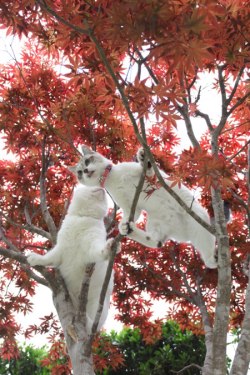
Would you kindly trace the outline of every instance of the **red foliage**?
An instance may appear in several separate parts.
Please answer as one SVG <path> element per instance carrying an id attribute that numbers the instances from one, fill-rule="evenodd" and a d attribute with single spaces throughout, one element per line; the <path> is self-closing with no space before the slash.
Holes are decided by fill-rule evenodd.
<path id="1" fill-rule="evenodd" d="M 52 246 L 49 230 L 41 208 L 41 180 L 43 179 L 48 210 L 58 229 L 64 214 L 75 182 L 66 165 L 71 165 L 78 159 L 77 145 L 86 143 L 97 149 L 115 162 L 133 159 L 139 144 L 133 125 L 138 125 L 139 133 L 144 134 L 139 120 L 142 115 L 146 122 L 147 141 L 158 163 L 171 177 L 173 184 L 186 183 L 190 188 L 200 190 L 202 203 L 212 212 L 210 188 L 221 186 L 223 196 L 232 209 L 232 219 L 228 226 L 231 247 L 233 280 L 231 326 L 239 326 L 244 315 L 244 292 L 247 280 L 243 273 L 243 262 L 249 251 L 246 215 L 249 190 L 246 180 L 247 160 L 247 148 L 250 126 L 249 45 L 250 35 L 249 0 L 203 0 L 195 7 L 193 1 L 98 0 L 85 2 L 77 0 L 51 1 L 12 0 L 7 2 L 0 0 L 0 20 L 8 35 L 15 33 L 21 38 L 26 36 L 25 46 L 20 59 L 0 67 L 0 129 L 5 151 L 13 153 L 15 160 L 0 160 L 0 230 L 1 277 L 0 288 L 0 332 L 5 341 L 0 350 L 3 357 L 18 356 L 14 337 L 22 329 L 15 323 L 14 312 L 28 313 L 32 308 L 31 298 L 35 292 L 35 281 L 26 273 L 24 255 L 29 251 L 43 252 Z M 205 269 L 198 255 L 190 245 L 168 242 L 163 249 L 148 249 L 124 239 L 122 251 L 116 262 L 116 283 L 114 299 L 119 319 L 125 323 L 141 327 L 144 339 L 148 343 L 159 336 L 159 322 L 152 322 L 154 301 L 162 299 L 165 303 L 163 316 L 174 318 L 184 327 L 198 332 L 203 331 L 196 301 L 197 293 L 201 292 L 212 320 L 217 279 L 216 271 Z M 206 123 L 210 132 L 220 127 L 220 120 L 226 120 L 219 139 L 219 149 L 215 152 L 211 147 L 209 134 L 205 134 L 200 141 L 200 146 L 181 151 L 177 147 L 183 132 L 178 128 L 180 118 L 192 123 L 195 116 Z M 52 315 L 44 318 L 40 326 L 31 325 L 25 335 L 51 332 L 52 350 L 47 362 L 53 364 L 58 374 L 67 371 L 67 363 L 57 363 L 64 352 L 60 330 Z M 199 89 L 204 72 L 210 77 L 214 95 L 218 93 L 227 105 L 220 119 L 208 122 L 199 112 L 203 88 Z M 103 343 L 108 354 L 105 358 L 95 357 L 96 368 L 100 369 L 108 365 L 122 364 L 122 357 L 107 343 Z M 158 185 L 158 181 L 149 181 L 149 195 Z M 21 258 L 14 260 L 5 252 L 16 251 Z M 223 80 L 217 78 L 217 66 L 222 68 Z M 8 291 L 10 283 L 16 289 Z M 194 130 L 199 130 L 199 125 L 193 125 Z M 109 66 L 116 78 L 110 75 Z M 135 123 L 131 123 L 131 113 Z"/>

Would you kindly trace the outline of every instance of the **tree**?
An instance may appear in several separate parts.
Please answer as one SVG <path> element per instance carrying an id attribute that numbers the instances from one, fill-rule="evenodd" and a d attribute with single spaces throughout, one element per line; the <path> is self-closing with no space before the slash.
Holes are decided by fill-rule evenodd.
<path id="1" fill-rule="evenodd" d="M 74 314 L 65 290 L 58 281 L 59 275 L 38 268 L 39 274 L 27 267 L 25 255 L 27 250 L 43 251 L 53 245 L 73 182 L 65 167 L 79 158 L 75 147 L 81 143 L 87 143 L 115 161 L 131 160 L 136 145 L 141 144 L 154 167 L 157 178 L 154 188 L 160 183 L 173 194 L 160 177 L 157 166 L 163 167 L 170 175 L 174 184 L 183 182 L 201 192 L 201 199 L 213 216 L 214 225 L 206 228 L 217 235 L 218 271 L 206 270 L 191 245 L 168 242 L 164 248 L 157 250 L 144 248 L 129 241 L 124 241 L 122 253 L 117 257 L 115 302 L 122 322 L 140 327 L 144 340 L 157 339 L 161 335 L 158 322 L 150 322 L 152 302 L 160 298 L 172 304 L 167 314 L 184 327 L 196 332 L 205 331 L 206 354 L 202 374 L 226 374 L 226 342 L 228 329 L 241 326 L 241 335 L 231 371 L 231 375 L 247 373 L 250 357 L 250 331 L 249 237 L 250 217 L 249 78 L 249 0 L 190 0 L 114 1 L 110 0 L 86 1 L 13 0 L 8 2 L 0 1 L 1 21 L 9 33 L 29 37 L 21 60 L 1 69 L 1 128 L 7 149 L 16 155 L 16 162 L 1 161 L 1 255 L 2 289 L 10 279 L 22 290 L 17 297 L 10 293 L 5 300 L 1 296 L 2 316 L 1 330 L 6 341 L 2 349 L 4 355 L 16 355 L 15 334 L 19 329 L 14 318 L 14 312 L 31 310 L 30 297 L 34 292 L 35 281 L 52 287 L 61 323 L 65 327 L 60 308 L 67 312 L 70 320 Z M 202 76 L 207 74 L 221 105 L 220 117 L 216 119 L 199 105 L 204 91 Z M 187 132 L 192 146 L 187 150 L 177 153 L 175 147 L 184 128 Z M 227 226 L 224 212 L 224 201 L 232 209 L 232 220 Z M 196 128 L 205 123 L 207 131 L 200 140 L 196 135 Z M 67 345 L 74 351 L 82 350 L 66 336 Z M 92 336 L 85 348 L 92 370 L 90 347 Z M 183 120 L 178 136 L 176 130 L 179 119 Z M 63 60 L 66 71 L 56 69 Z M 79 332 L 84 332 L 81 319 Z"/>

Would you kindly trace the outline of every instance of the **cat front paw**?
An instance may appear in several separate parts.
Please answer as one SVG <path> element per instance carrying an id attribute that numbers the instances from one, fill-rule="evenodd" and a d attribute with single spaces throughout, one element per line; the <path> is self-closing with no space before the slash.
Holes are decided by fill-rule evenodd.
<path id="1" fill-rule="evenodd" d="M 33 254 L 31 254 L 27 256 L 27 260 L 30 265 L 31 266 L 35 266 L 40 265 L 40 261 L 41 255 L 32 253 Z"/>
<path id="2" fill-rule="evenodd" d="M 126 236 L 130 234 L 134 231 L 135 227 L 135 225 L 133 221 L 129 222 L 121 221 L 119 225 L 119 230 L 120 234 Z"/>

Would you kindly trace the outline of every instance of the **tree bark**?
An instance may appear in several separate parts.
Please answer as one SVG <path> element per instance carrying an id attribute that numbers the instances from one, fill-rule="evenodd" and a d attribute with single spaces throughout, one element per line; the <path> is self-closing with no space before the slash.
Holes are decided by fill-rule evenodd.
<path id="1" fill-rule="evenodd" d="M 245 316 L 243 321 L 241 334 L 233 362 L 230 373 L 230 375 L 247 375 L 249 367 L 250 359 L 250 269 L 248 263 L 248 284 L 246 293 Z"/>
<path id="2" fill-rule="evenodd" d="M 64 333 L 67 347 L 71 361 L 74 375 L 94 375 L 95 373 L 93 369 L 93 361 L 91 347 L 91 342 L 87 333 L 86 328 L 86 320 L 83 314 L 77 314 L 69 297 L 65 291 L 64 287 L 60 287 L 53 296 L 53 301 L 59 317 Z"/>
<path id="3" fill-rule="evenodd" d="M 213 188 L 212 191 L 213 206 L 215 215 L 215 224 L 217 236 L 218 254 L 218 275 L 217 296 L 215 314 L 215 318 L 213 334 L 213 375 L 226 375 L 226 357 L 227 337 L 230 306 L 231 284 L 231 266 L 230 262 L 229 239 L 227 231 L 223 205 L 223 199 L 222 201 L 220 190 Z"/>

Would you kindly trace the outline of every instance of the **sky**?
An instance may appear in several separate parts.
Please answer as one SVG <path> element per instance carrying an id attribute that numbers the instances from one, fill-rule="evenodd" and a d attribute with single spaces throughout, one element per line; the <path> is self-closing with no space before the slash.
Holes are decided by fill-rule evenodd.
<path id="1" fill-rule="evenodd" d="M 37 292 L 32 301 L 34 305 L 34 309 L 32 313 L 25 316 L 19 314 L 18 319 L 24 328 L 29 326 L 31 324 L 40 324 L 40 320 L 44 315 L 48 315 L 52 312 L 56 315 L 56 311 L 52 302 L 51 291 L 46 287 L 39 285 L 37 288 Z M 199 109 L 204 112 L 210 115 L 212 122 L 216 122 L 220 115 L 221 109 L 221 104 L 219 96 L 215 95 L 215 91 L 211 84 L 211 75 L 206 74 L 202 76 L 201 87 L 201 97 L 199 103 Z M 21 46 L 22 42 L 16 37 L 10 37 L 6 38 L 4 31 L 0 29 L 0 64 L 4 64 L 13 61 L 13 56 L 18 57 L 20 56 Z M 104 328 L 108 331 L 114 329 L 118 331 L 122 328 L 122 324 L 114 319 L 116 313 L 114 307 L 111 306 Z M 181 134 L 181 138 L 180 149 L 189 148 L 191 144 L 187 135 L 183 122 L 179 121 L 178 124 L 178 133 Z M 197 118 L 193 120 L 195 134 L 198 138 L 203 134 L 206 129 L 206 126 L 203 119 Z M 155 313 L 154 318 L 160 318 L 165 316 L 166 305 L 159 301 L 154 306 Z M 28 341 L 38 347 L 47 343 L 46 335 L 37 335 Z M 13 159 L 13 155 L 7 154 L 3 149 L 3 143 L 1 140 L 1 133 L 0 135 L 0 159 L 10 158 Z M 235 349 L 235 345 L 228 345 L 228 354 L 231 358 Z M 18 336 L 20 343 L 24 342 L 24 336 Z M 231 337 L 229 337 L 229 342 L 231 341 Z M 160 311 L 162 314 L 158 315 Z"/>

